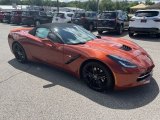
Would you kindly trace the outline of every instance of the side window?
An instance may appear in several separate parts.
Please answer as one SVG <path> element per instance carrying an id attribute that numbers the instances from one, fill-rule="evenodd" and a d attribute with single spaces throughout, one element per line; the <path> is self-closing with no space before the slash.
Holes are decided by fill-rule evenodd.
<path id="1" fill-rule="evenodd" d="M 127 14 L 128 13 L 124 12 L 122 18 L 126 21 L 129 19 Z"/>
<path id="2" fill-rule="evenodd" d="M 40 12 L 39 15 L 42 16 L 46 16 L 48 15 L 44 12 Z"/>
<path id="3" fill-rule="evenodd" d="M 72 14 L 67 14 L 68 17 L 72 17 L 74 15 Z"/>
<path id="4" fill-rule="evenodd" d="M 43 39 L 47 38 L 48 34 L 49 34 L 50 30 L 46 28 L 37 28 L 35 36 L 39 37 L 39 38 Z"/>
<path id="5" fill-rule="evenodd" d="M 123 19 L 122 14 L 122 12 L 118 12 L 118 17 L 119 19 Z"/>

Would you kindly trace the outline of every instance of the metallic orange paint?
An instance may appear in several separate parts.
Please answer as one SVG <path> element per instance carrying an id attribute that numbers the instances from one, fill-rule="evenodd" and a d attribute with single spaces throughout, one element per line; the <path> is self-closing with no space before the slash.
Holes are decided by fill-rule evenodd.
<path id="1" fill-rule="evenodd" d="M 54 43 L 51 41 L 46 39 L 46 40 L 38 38 L 29 34 L 28 31 L 32 29 L 33 28 L 19 28 L 17 29 L 11 30 L 10 35 L 9 33 L 8 39 L 11 50 L 12 50 L 12 45 L 15 41 L 16 42 L 20 43 L 23 47 L 27 55 L 28 60 L 33 61 L 44 62 L 52 66 L 60 67 L 61 68 L 67 71 L 80 78 L 80 70 L 82 65 L 87 61 L 94 60 L 102 62 L 104 65 L 108 66 L 111 71 L 112 71 L 115 81 L 115 89 L 119 89 L 133 87 L 146 84 L 150 82 L 150 77 L 148 77 L 141 81 L 137 81 L 138 77 L 147 71 L 152 71 L 153 67 L 154 69 L 154 64 L 150 57 L 145 50 L 136 44 L 128 40 L 123 39 L 119 38 L 107 37 L 102 37 L 101 39 L 97 39 L 90 41 L 85 44 L 77 45 L 70 45 L 64 44 Z M 114 55 L 119 56 L 126 59 L 130 61 L 138 66 L 137 68 L 125 68 L 120 65 L 109 58 L 108 59 L 107 55 Z M 122 45 L 126 45 L 132 48 L 132 50 L 130 51 L 125 51 L 121 49 L 119 49 Z M 69 61 L 73 59 L 74 61 L 73 61 L 69 63 Z M 75 61 L 74 58 L 75 58 L 77 59 Z"/>

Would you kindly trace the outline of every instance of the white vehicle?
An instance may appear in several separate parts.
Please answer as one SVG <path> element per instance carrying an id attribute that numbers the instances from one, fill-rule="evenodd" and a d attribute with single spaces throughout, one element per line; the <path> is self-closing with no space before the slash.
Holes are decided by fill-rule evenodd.
<path id="1" fill-rule="evenodd" d="M 53 23 L 71 23 L 71 19 L 74 13 L 72 12 L 60 12 L 56 14 L 53 16 L 52 24 Z"/>
<path id="2" fill-rule="evenodd" d="M 130 20 L 129 27 L 129 35 L 131 38 L 134 34 L 135 33 L 140 33 L 155 34 L 158 36 L 160 36 L 160 10 L 158 10 L 154 9 L 156 10 L 138 10 L 135 14 Z"/>

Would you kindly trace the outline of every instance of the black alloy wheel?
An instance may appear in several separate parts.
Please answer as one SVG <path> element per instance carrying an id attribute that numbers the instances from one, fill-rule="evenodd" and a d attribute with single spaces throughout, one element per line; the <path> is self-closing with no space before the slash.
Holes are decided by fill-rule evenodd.
<path id="1" fill-rule="evenodd" d="M 102 30 L 98 30 L 98 34 L 102 34 L 104 32 Z"/>
<path id="2" fill-rule="evenodd" d="M 90 88 L 97 91 L 102 92 L 106 90 L 112 90 L 114 86 L 114 81 L 113 76 L 109 69 L 102 64 L 98 62 L 90 62 L 85 65 L 84 66 L 82 70 L 82 79 L 85 80 L 85 81 Z"/>
<path id="3" fill-rule="evenodd" d="M 16 43 L 14 44 L 13 45 L 13 52 L 18 62 L 22 63 L 26 63 L 27 61 L 27 57 L 25 51 L 21 45 L 17 43 Z"/>
<path id="4" fill-rule="evenodd" d="M 123 32 L 123 25 L 119 25 L 117 28 L 117 32 L 120 36 Z"/>
<path id="5" fill-rule="evenodd" d="M 93 32 L 92 31 L 94 30 L 94 26 L 95 25 L 91 24 L 89 26 L 89 31 Z"/>
<path id="6" fill-rule="evenodd" d="M 130 35 L 128 36 L 132 38 L 134 35 L 134 33 L 129 30 L 128 34 Z"/>

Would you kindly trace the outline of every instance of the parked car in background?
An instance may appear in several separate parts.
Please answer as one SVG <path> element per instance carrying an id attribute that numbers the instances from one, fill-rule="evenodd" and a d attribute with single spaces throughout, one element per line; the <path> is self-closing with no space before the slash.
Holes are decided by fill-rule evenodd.
<path id="1" fill-rule="evenodd" d="M 46 12 L 47 16 L 53 17 L 56 13 L 57 12 L 48 11 Z"/>
<path id="2" fill-rule="evenodd" d="M 100 14 L 98 18 L 97 25 L 97 29 L 99 34 L 100 34 L 104 31 L 115 31 L 119 34 L 122 34 L 124 29 L 128 28 L 126 29 L 128 29 L 129 25 L 129 18 L 126 12 L 119 10 L 115 10 L 117 11 L 105 11 Z"/>
<path id="3" fill-rule="evenodd" d="M 4 15 L 3 22 L 6 23 L 10 23 L 11 21 L 11 12 L 5 12 Z"/>
<path id="4" fill-rule="evenodd" d="M 72 12 L 58 12 L 60 13 L 56 13 L 53 17 L 52 23 L 71 23 L 71 19 L 74 13 Z"/>
<path id="5" fill-rule="evenodd" d="M 46 23 L 51 23 L 52 21 L 52 16 L 47 16 L 47 14 L 43 11 L 37 11 L 33 10 L 31 11 L 23 11 L 22 16 L 22 24 L 25 25 L 31 26 L 32 25 L 38 26 L 38 25 Z"/>
<path id="6" fill-rule="evenodd" d="M 93 29 L 97 27 L 97 13 L 93 11 L 89 11 L 85 12 L 78 12 L 73 15 L 72 19 L 72 23 L 77 24 L 82 26 L 86 29 L 92 31 L 93 31 Z"/>
<path id="7" fill-rule="evenodd" d="M 0 22 L 3 22 L 4 14 L 4 12 L 0 11 Z"/>
<path id="8" fill-rule="evenodd" d="M 14 24 L 21 24 L 22 20 L 22 16 L 21 16 L 23 11 L 19 10 L 15 10 L 17 11 L 12 11 L 11 14 L 11 23 Z"/>
<path id="9" fill-rule="evenodd" d="M 129 30 L 129 35 L 131 38 L 134 34 L 135 33 L 140 33 L 155 34 L 159 37 L 160 35 L 160 10 L 140 10 L 136 12 L 134 16 L 130 19 Z"/>

